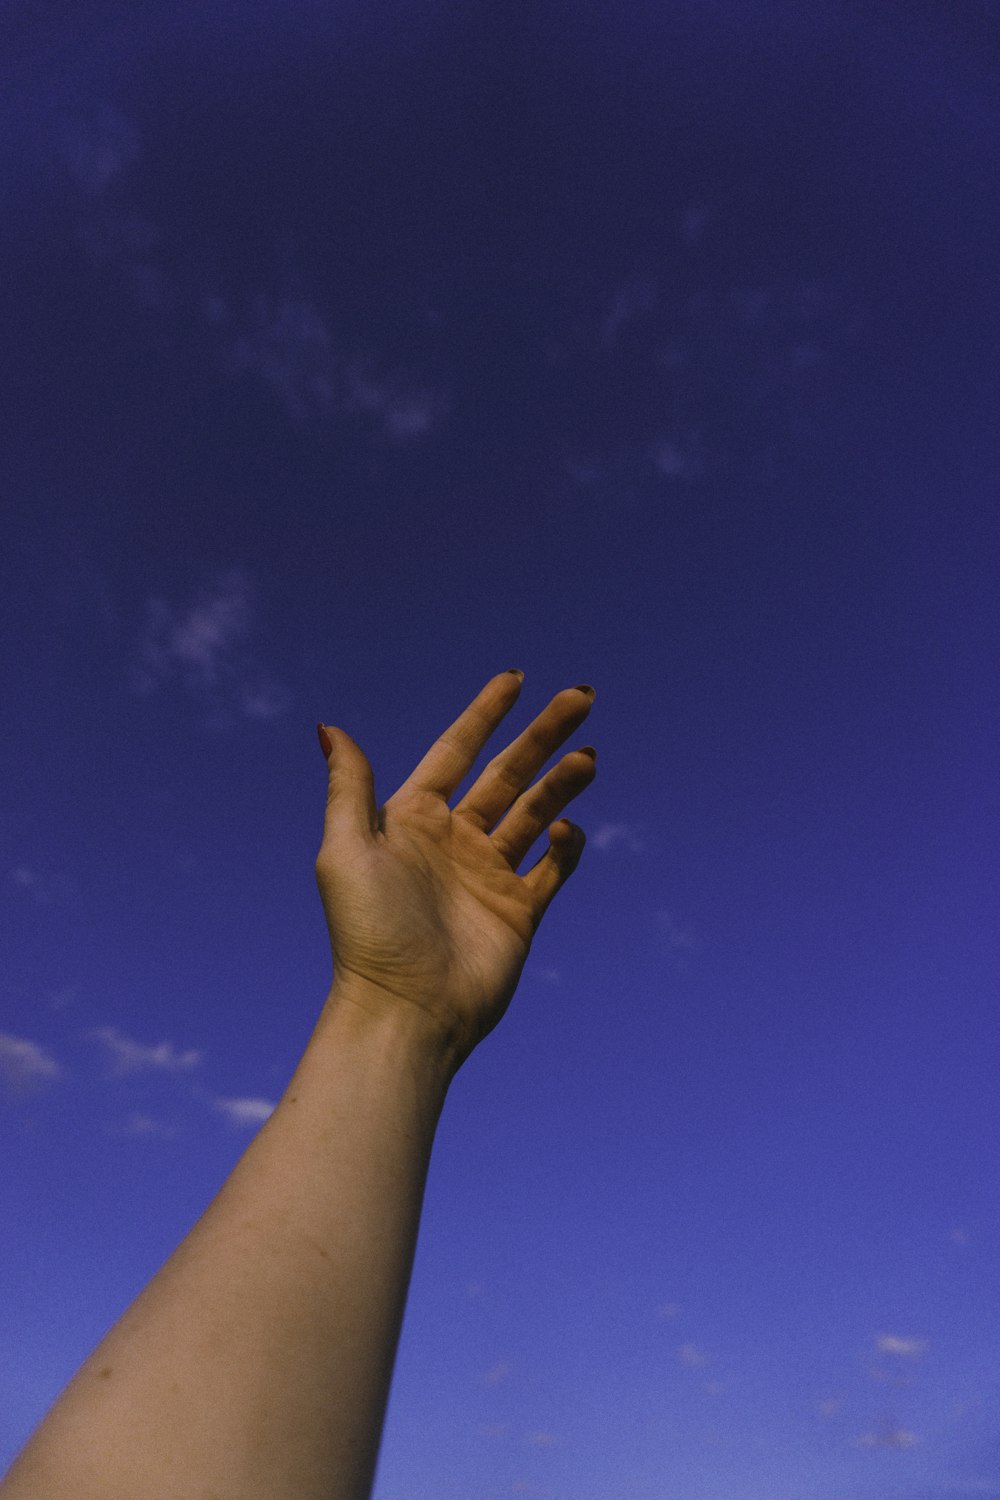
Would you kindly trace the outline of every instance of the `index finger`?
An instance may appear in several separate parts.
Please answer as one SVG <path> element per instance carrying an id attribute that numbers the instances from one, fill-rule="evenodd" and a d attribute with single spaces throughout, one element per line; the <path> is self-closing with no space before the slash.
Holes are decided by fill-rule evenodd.
<path id="1" fill-rule="evenodd" d="M 463 778 L 468 773 L 485 744 L 517 699 L 524 673 L 512 668 L 492 678 L 462 713 L 435 742 L 399 789 L 400 794 L 410 790 L 419 790 L 436 794 L 446 799 L 452 795 Z"/>

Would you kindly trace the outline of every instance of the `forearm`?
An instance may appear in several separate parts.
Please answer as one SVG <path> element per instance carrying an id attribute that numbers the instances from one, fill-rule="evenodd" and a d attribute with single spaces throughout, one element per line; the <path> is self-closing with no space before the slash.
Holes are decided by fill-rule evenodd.
<path id="1" fill-rule="evenodd" d="M 186 1500 L 198 1494 L 226 1500 L 364 1500 L 370 1491 L 413 1257 L 431 1147 L 452 1067 L 430 1040 L 346 1004 L 335 987 L 283 1099 L 198 1223 L 73 1379 L 0 1487 L 3 1500 Z"/>

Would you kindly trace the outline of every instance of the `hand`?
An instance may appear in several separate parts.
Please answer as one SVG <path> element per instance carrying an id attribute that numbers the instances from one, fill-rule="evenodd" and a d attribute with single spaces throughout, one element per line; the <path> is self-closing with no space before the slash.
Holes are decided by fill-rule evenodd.
<path id="1" fill-rule="evenodd" d="M 329 744 L 329 788 L 323 837 L 315 868 L 333 950 L 337 993 L 369 1010 L 418 1016 L 460 1064 L 502 1017 L 513 995 L 534 934 L 547 907 L 578 864 L 585 840 L 582 831 L 557 815 L 596 775 L 593 753 L 569 751 L 533 785 L 528 784 L 554 752 L 587 717 L 593 694 L 574 687 L 558 693 L 522 734 L 492 759 L 454 808 L 447 803 L 487 741 L 517 699 L 522 682 L 509 671 L 493 678 L 435 743 L 407 779 L 381 808 L 377 808 L 371 764 L 343 729 L 321 726 Z M 550 847 L 523 876 L 516 873 L 533 841 L 547 827 Z"/>

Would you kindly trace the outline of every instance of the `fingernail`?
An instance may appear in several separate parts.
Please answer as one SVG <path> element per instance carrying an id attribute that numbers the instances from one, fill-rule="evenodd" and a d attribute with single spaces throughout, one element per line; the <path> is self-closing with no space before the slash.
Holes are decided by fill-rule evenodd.
<path id="1" fill-rule="evenodd" d="M 333 745 L 322 723 L 317 723 L 317 731 L 320 745 L 325 758 L 329 758 L 330 754 L 332 753 Z"/>
<path id="2" fill-rule="evenodd" d="M 586 754 L 596 761 L 597 753 L 595 747 L 587 745 L 589 746 L 578 747 L 581 752 Z"/>
<path id="3" fill-rule="evenodd" d="M 508 669 L 509 674 L 517 677 L 519 681 L 523 682 L 525 673 L 519 669 Z"/>
<path id="4" fill-rule="evenodd" d="M 580 691 L 588 695 L 593 699 L 596 695 L 595 689 L 591 685 L 581 684 L 576 686 L 576 690 Z"/>

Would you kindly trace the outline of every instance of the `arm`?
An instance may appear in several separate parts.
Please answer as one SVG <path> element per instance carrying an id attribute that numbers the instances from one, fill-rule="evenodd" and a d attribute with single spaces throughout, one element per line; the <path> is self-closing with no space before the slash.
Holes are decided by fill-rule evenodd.
<path id="1" fill-rule="evenodd" d="M 330 789 L 316 873 L 333 948 L 334 982 L 298 1067 L 280 1102 L 201 1219 L 72 1380 L 0 1485 L 0 1500 L 364 1500 L 371 1490 L 436 1125 L 454 1072 L 506 1011 L 543 912 L 580 859 L 582 833 L 556 816 L 594 776 L 593 753 L 571 751 L 529 788 L 532 779 L 588 713 L 593 694 L 566 689 L 484 771 L 452 810 L 447 802 L 518 695 L 520 676 L 506 672 L 492 679 L 381 809 L 376 805 L 371 767 L 358 746 L 340 729 L 325 730 Z M 545 827 L 550 847 L 522 877 L 516 869 Z"/>

